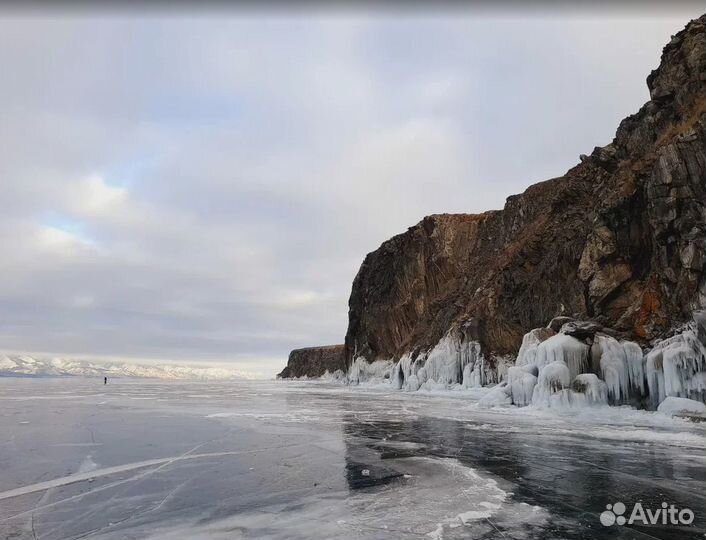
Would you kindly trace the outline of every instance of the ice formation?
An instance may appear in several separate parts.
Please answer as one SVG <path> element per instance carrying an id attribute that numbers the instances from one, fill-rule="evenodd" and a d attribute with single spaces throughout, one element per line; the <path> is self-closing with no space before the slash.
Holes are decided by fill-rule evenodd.
<path id="1" fill-rule="evenodd" d="M 682 397 L 706 402 L 706 333 L 705 320 L 703 316 L 698 318 L 679 333 L 672 337 L 657 344 L 647 356 L 646 367 L 646 375 L 649 393 L 653 400 L 656 396 L 659 403 L 667 397 Z"/>
<path id="2" fill-rule="evenodd" d="M 391 380 L 393 388 L 411 391 L 415 391 L 420 388 L 434 389 L 438 386 L 443 387 L 457 385 L 462 385 L 466 387 L 478 387 L 498 382 L 497 374 L 503 370 L 492 366 L 486 361 L 481 353 L 480 344 L 474 341 L 465 341 L 453 335 L 446 335 L 429 353 L 422 353 L 413 358 L 408 354 L 403 355 L 397 363 L 392 368 Z"/>
<path id="3" fill-rule="evenodd" d="M 571 381 L 570 371 L 567 365 L 561 360 L 557 360 L 543 366 L 539 371 L 539 375 L 537 379 L 537 383 L 534 388 L 532 398 L 532 404 L 541 405 L 549 405 L 552 394 L 560 392 L 568 387 Z"/>
<path id="4" fill-rule="evenodd" d="M 355 382 L 390 379 L 393 388 L 409 391 L 432 390 L 454 386 L 468 388 L 495 385 L 480 401 L 481 406 L 505 405 L 550 407 L 565 406 L 575 407 L 610 404 L 626 404 L 655 407 L 669 397 L 687 398 L 702 402 L 706 401 L 706 313 L 696 312 L 694 321 L 672 337 L 655 344 L 646 355 L 637 343 L 619 340 L 600 331 L 579 339 L 574 336 L 576 324 L 570 328 L 565 325 L 559 333 L 550 328 L 536 328 L 525 334 L 514 365 L 509 358 L 484 358 L 479 342 L 464 340 L 451 331 L 429 352 L 402 356 L 396 363 L 379 361 L 369 365 L 363 358 L 356 359 L 349 370 L 348 379 Z"/>
<path id="5" fill-rule="evenodd" d="M 669 396 L 659 405 L 657 410 L 662 413 L 672 415 L 679 414 L 702 415 L 706 415 L 706 405 L 702 402 L 689 399 Z"/>
<path id="6" fill-rule="evenodd" d="M 508 368 L 507 378 L 508 384 L 510 388 L 510 394 L 513 404 L 520 406 L 524 406 L 531 403 L 533 391 L 537 382 L 538 368 L 533 365 L 521 365 Z"/>
<path id="7" fill-rule="evenodd" d="M 381 383 L 390 378 L 393 362 L 385 360 L 380 360 L 370 363 L 363 357 L 357 357 L 350 367 L 348 373 L 348 378 L 349 382 L 357 384 L 363 382 Z"/>
<path id="8" fill-rule="evenodd" d="M 528 365 L 536 365 L 536 358 L 537 348 L 541 342 L 554 333 L 551 329 L 543 328 L 536 328 L 525 334 L 520 348 L 518 352 L 516 363 L 517 366 Z"/>
<path id="9" fill-rule="evenodd" d="M 512 405 L 513 402 L 510 394 L 510 390 L 507 383 L 503 382 L 495 386 L 479 400 L 479 406 L 486 408 L 507 405 Z"/>
<path id="10" fill-rule="evenodd" d="M 645 391 L 645 361 L 641 348 L 635 343 L 627 341 L 619 342 L 613 337 L 605 335 L 597 335 L 592 350 L 592 357 L 597 360 L 599 371 L 607 385 L 609 400 L 613 403 L 624 403 L 629 402 L 631 398 L 641 398 Z"/>
<path id="11" fill-rule="evenodd" d="M 586 344 L 571 336 L 563 334 L 557 334 L 541 342 L 537 347 L 536 352 L 535 364 L 539 369 L 553 362 L 561 362 L 568 367 L 570 377 L 572 378 L 586 370 L 588 361 L 589 348 Z"/>
<path id="12" fill-rule="evenodd" d="M 577 401 L 583 401 L 587 404 L 608 404 L 608 388 L 606 383 L 598 378 L 594 373 L 584 373 L 579 375 L 571 382 L 571 388 L 573 395 Z"/>

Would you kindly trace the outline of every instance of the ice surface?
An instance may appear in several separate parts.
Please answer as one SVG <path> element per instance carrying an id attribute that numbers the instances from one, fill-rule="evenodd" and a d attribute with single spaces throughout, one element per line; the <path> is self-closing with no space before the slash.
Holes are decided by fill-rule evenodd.
<path id="1" fill-rule="evenodd" d="M 604 539 L 595 517 L 608 502 L 644 500 L 659 495 L 680 506 L 704 505 L 706 426 L 656 413 L 616 407 L 564 408 L 548 411 L 531 407 L 480 408 L 478 402 L 492 392 L 507 391 L 509 383 L 489 388 L 390 393 L 390 384 L 348 387 L 336 381 L 193 383 L 153 381 L 116 381 L 106 388 L 93 379 L 0 379 L 0 463 L 0 538 L 55 540 L 83 538 L 113 540 L 130 538 L 223 540 L 237 538 L 293 539 L 328 538 L 481 538 Z M 692 529 L 677 531 L 675 538 L 703 538 L 706 524 L 700 514 Z M 579 377 L 586 387 L 584 394 L 601 391 L 592 377 Z M 613 530 L 615 538 L 631 538 L 630 531 Z"/>

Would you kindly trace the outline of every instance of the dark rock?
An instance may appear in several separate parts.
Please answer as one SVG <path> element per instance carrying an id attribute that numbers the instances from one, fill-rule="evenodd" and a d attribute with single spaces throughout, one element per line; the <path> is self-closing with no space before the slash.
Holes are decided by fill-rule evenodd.
<path id="1" fill-rule="evenodd" d="M 566 316 L 559 316 L 553 318 L 547 326 L 547 328 L 552 329 L 555 333 L 559 333 L 561 329 L 566 323 L 572 322 L 576 319 Z"/>
<path id="2" fill-rule="evenodd" d="M 290 352 L 287 366 L 283 370 L 277 377 L 280 378 L 290 378 L 306 376 L 311 377 L 319 377 L 325 374 L 327 371 L 332 374 L 337 370 L 345 370 L 344 345 L 334 345 L 330 346 L 326 346 L 297 349 Z"/>
<path id="3" fill-rule="evenodd" d="M 603 329 L 602 325 L 599 324 L 592 321 L 572 321 L 563 325 L 560 331 L 562 333 L 576 338 L 580 340 L 593 340 L 595 334 Z"/>

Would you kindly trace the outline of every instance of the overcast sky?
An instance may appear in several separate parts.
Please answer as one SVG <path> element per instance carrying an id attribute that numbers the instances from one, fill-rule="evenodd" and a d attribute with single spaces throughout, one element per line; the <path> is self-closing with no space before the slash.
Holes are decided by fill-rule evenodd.
<path id="1" fill-rule="evenodd" d="M 562 174 L 595 146 L 609 143 L 620 120 L 649 99 L 644 79 L 658 64 L 661 48 L 699 9 L 684 6 L 676 10 L 587 16 L 564 11 L 528 17 L 512 13 L 456 12 L 443 15 L 353 12 L 284 14 L 271 9 L 265 14 L 226 12 L 196 14 L 56 13 L 44 18 L 5 13 L 0 22 L 0 246 L 0 350 L 82 356 L 189 361 L 228 361 L 268 377 L 281 369 L 291 348 L 343 342 L 351 283 L 365 254 L 430 213 L 482 211 L 502 207 L 506 197 L 538 181 Z"/>

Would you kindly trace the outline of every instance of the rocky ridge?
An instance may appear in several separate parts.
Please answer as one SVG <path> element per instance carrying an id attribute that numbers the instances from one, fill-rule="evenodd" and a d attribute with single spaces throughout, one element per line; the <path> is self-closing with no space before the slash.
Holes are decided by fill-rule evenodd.
<path id="1" fill-rule="evenodd" d="M 320 377 L 327 373 L 334 374 L 337 370 L 344 371 L 346 368 L 344 354 L 344 345 L 339 345 L 325 346 L 296 349 L 290 352 L 287 365 L 277 377 L 282 378 L 316 377 Z"/>

